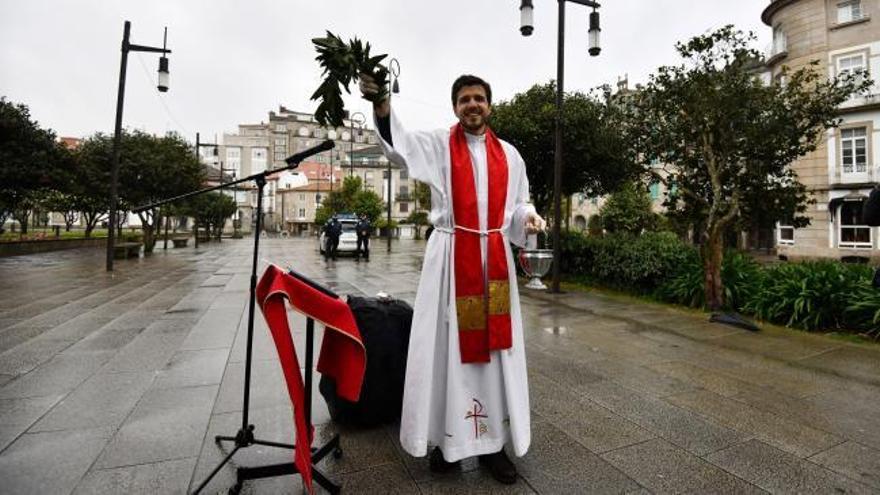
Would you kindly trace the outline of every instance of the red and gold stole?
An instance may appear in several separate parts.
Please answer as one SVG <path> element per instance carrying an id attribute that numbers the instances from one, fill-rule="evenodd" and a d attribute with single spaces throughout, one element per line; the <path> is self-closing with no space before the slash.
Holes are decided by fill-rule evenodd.
<path id="1" fill-rule="evenodd" d="M 512 336 L 510 315 L 509 274 L 503 236 L 499 230 L 503 224 L 508 183 L 508 163 L 500 142 L 491 130 L 486 129 L 486 140 L 488 183 L 488 209 L 487 278 L 483 274 L 480 242 L 481 234 L 469 231 L 480 231 L 475 178 L 464 131 L 459 123 L 451 128 L 450 143 L 453 210 L 456 225 L 454 251 L 455 294 L 461 357 L 463 363 L 490 362 L 490 351 L 511 348 Z"/>

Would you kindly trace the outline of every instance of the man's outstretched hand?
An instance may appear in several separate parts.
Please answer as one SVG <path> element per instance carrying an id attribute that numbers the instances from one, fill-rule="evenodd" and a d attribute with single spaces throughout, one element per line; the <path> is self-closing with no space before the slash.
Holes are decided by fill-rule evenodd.
<path id="1" fill-rule="evenodd" d="M 536 234 L 545 230 L 546 226 L 546 222 L 541 216 L 536 213 L 531 213 L 526 217 L 525 224 L 526 234 Z"/>
<path id="2" fill-rule="evenodd" d="M 371 75 L 364 73 L 360 73 L 358 78 L 359 80 L 359 87 L 363 98 L 372 101 L 373 97 L 380 92 L 380 87 Z M 387 117 L 390 113 L 390 103 L 387 97 L 386 99 L 374 103 L 374 111 L 377 117 L 382 118 Z"/>

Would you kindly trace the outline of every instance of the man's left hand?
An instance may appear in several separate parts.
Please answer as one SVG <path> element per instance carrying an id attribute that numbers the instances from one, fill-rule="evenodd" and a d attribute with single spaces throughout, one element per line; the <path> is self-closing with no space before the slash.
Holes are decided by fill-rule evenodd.
<path id="1" fill-rule="evenodd" d="M 526 217 L 525 224 L 526 234 L 536 234 L 545 230 L 546 226 L 546 222 L 541 216 L 536 213 L 531 213 Z"/>

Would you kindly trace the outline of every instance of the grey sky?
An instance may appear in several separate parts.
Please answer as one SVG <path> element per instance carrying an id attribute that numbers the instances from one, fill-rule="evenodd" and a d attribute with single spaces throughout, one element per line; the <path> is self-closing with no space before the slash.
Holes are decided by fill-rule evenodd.
<path id="1" fill-rule="evenodd" d="M 260 122 L 281 103 L 291 109 L 314 111 L 309 97 L 321 80 L 310 39 L 330 30 L 346 39 L 355 35 L 372 43 L 374 53 L 387 53 L 401 61 L 400 92 L 394 106 L 410 127 L 446 127 L 452 120 L 448 91 L 453 79 L 461 73 L 474 73 L 491 81 L 496 101 L 506 99 L 538 82 L 547 82 L 556 75 L 557 2 L 550 0 L 535 0 L 535 33 L 527 39 L 519 34 L 519 0 L 378 0 L 246 1 L 0 0 L 0 95 L 28 105 L 37 121 L 64 136 L 84 136 L 99 131 L 112 133 L 123 21 L 132 21 L 132 43 L 161 46 L 163 26 L 168 26 L 172 89 L 161 96 L 155 89 L 157 58 L 154 54 L 131 54 L 129 61 L 124 119 L 125 126 L 159 134 L 174 129 L 193 141 L 198 130 L 208 140 L 243 123 Z M 590 58 L 586 52 L 589 8 L 570 3 L 566 7 L 566 90 L 586 90 L 628 74 L 631 85 L 643 81 L 660 65 L 678 62 L 672 44 L 728 23 L 759 35 L 755 47 L 762 50 L 770 38 L 770 30 L 759 21 L 767 0 L 608 0 L 602 2 L 602 55 Z M 369 114 L 369 104 L 353 96 L 346 98 L 347 108 Z"/>

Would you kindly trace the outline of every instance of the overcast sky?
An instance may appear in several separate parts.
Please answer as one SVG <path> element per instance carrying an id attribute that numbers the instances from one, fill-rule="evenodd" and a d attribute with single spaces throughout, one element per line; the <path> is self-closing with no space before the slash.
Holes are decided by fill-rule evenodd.
<path id="1" fill-rule="evenodd" d="M 238 124 L 265 121 L 269 111 L 284 105 L 291 109 L 313 112 L 317 104 L 308 100 L 321 79 L 311 40 L 329 30 L 347 39 L 356 36 L 372 43 L 374 53 L 387 53 L 399 60 L 401 93 L 395 97 L 395 107 L 410 128 L 445 127 L 453 122 L 448 91 L 452 81 L 463 72 L 479 75 L 492 83 L 495 101 L 507 99 L 537 83 L 545 83 L 556 76 L 557 1 L 535 0 L 535 34 L 527 38 L 519 34 L 519 0 L 251 0 L 245 1 L 103 0 L 0 0 L 0 95 L 29 106 L 34 118 L 60 135 L 80 137 L 113 130 L 123 21 L 132 21 L 132 43 L 161 46 L 163 27 L 167 26 L 172 89 L 163 95 L 155 91 L 157 55 L 131 53 L 129 60 L 123 125 L 159 134 L 174 129 L 193 141 L 198 131 L 206 142 L 225 132 L 235 132 Z M 761 49 L 770 41 L 770 29 L 760 22 L 760 13 L 769 0 L 605 0 L 601 8 L 602 52 L 598 58 L 587 56 L 588 8 L 569 2 L 566 8 L 565 89 L 585 91 L 628 74 L 631 86 L 644 81 L 660 65 L 678 63 L 673 44 L 729 23 L 759 35 L 755 47 Z M 369 113 L 369 104 L 353 95 L 346 98 L 347 109 Z"/>

